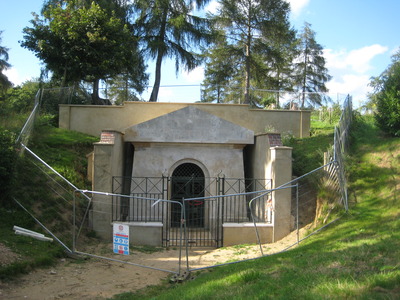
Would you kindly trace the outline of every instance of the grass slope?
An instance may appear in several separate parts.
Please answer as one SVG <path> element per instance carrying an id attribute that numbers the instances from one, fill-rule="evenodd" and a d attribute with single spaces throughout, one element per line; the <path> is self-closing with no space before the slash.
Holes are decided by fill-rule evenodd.
<path id="1" fill-rule="evenodd" d="M 17 259 L 9 263 L 0 264 L 0 279 L 10 279 L 19 274 L 28 272 L 35 268 L 52 265 L 58 257 L 63 256 L 64 250 L 57 242 L 50 243 L 35 240 L 29 237 L 14 235 L 13 226 L 15 225 L 47 234 L 42 228 L 37 225 L 33 219 L 10 199 L 10 204 L 6 207 L 0 207 L 0 243 L 17 255 Z M 43 119 L 39 119 L 37 127 L 29 145 L 31 149 L 64 176 L 78 187 L 84 188 L 88 187 L 86 177 L 87 161 L 85 155 L 93 150 L 93 144 L 99 139 L 76 132 L 56 128 L 43 123 Z M 49 190 L 46 184 L 47 177 L 40 173 L 36 167 L 25 157 L 17 160 L 17 184 L 14 188 L 14 197 L 25 205 L 28 209 L 34 206 L 38 208 L 36 217 L 41 220 L 62 219 L 58 214 L 63 214 L 62 210 L 55 211 L 53 204 L 57 195 Z M 70 226 L 62 229 L 70 234 Z"/>
<path id="2" fill-rule="evenodd" d="M 180 285 L 165 284 L 160 286 L 152 287 L 135 294 L 128 293 L 116 296 L 115 299 L 294 299 L 400 299 L 400 215 L 398 194 L 400 162 L 400 139 L 384 137 L 374 126 L 370 119 L 364 118 L 356 121 L 354 126 L 352 155 L 349 161 L 350 185 L 349 189 L 352 203 L 349 213 L 316 235 L 303 242 L 299 247 L 288 252 L 249 262 L 220 267 L 198 274 L 196 279 Z"/>

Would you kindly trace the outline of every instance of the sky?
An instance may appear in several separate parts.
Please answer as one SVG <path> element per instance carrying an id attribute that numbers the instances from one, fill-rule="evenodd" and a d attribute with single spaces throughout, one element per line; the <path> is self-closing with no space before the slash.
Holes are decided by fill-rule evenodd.
<path id="1" fill-rule="evenodd" d="M 372 89 L 368 86 L 371 77 L 380 75 L 391 62 L 391 56 L 400 48 L 400 37 L 398 33 L 400 26 L 400 0 L 287 0 L 291 6 L 290 22 L 294 28 L 300 31 L 306 22 L 311 24 L 311 28 L 316 34 L 316 40 L 324 49 L 326 65 L 332 78 L 327 84 L 330 94 L 352 94 L 354 106 L 359 106 L 367 100 L 367 94 Z M 5 72 L 9 79 L 17 86 L 27 80 L 39 77 L 42 65 L 33 53 L 19 45 L 19 41 L 23 40 L 23 28 L 31 25 L 32 12 L 39 13 L 44 0 L 0 0 L 0 28 L 2 41 L 0 45 L 9 49 L 9 63 L 13 66 Z M 177 75 L 172 61 L 163 62 L 161 85 L 159 101 L 170 102 L 189 102 L 198 101 L 200 97 L 200 85 L 204 74 L 202 65 L 189 73 L 182 71 Z M 212 0 L 207 9 L 211 11 L 216 11 L 217 3 Z M 151 73 L 149 84 L 151 89 L 154 78 Z M 149 64 L 148 72 L 153 73 L 153 65 Z"/>

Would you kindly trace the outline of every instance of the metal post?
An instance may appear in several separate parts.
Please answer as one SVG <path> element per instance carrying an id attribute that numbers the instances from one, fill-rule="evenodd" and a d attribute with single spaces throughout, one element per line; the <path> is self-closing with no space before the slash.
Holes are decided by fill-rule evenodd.
<path id="1" fill-rule="evenodd" d="M 298 185 L 299 185 L 298 183 L 294 186 L 296 186 L 296 221 L 297 225 L 296 223 L 297 231 L 297 244 L 299 244 L 299 192 Z"/>

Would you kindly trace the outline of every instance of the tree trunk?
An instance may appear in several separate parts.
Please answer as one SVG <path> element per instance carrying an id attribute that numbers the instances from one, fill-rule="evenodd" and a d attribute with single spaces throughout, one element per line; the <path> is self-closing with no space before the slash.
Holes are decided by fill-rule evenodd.
<path id="1" fill-rule="evenodd" d="M 281 85 L 281 81 L 280 77 L 281 75 L 279 67 L 278 66 L 277 75 L 277 80 L 278 90 L 276 94 L 276 101 L 275 105 L 276 107 L 274 108 L 279 109 L 280 107 L 280 95 Z"/>
<path id="2" fill-rule="evenodd" d="M 100 100 L 99 93 L 99 79 L 95 79 L 93 82 L 92 102 L 93 105 L 98 105 L 102 104 Z"/>
<path id="3" fill-rule="evenodd" d="M 303 84 L 302 91 L 302 97 L 300 109 L 304 109 L 305 97 L 307 78 L 307 70 L 308 52 L 308 48 L 306 45 L 305 53 L 304 64 L 303 81 L 302 86 Z"/>
<path id="4" fill-rule="evenodd" d="M 250 93 L 249 95 L 250 89 L 250 61 L 251 49 L 250 51 L 251 43 L 251 28 L 249 24 L 248 28 L 247 37 L 246 50 L 245 75 L 245 87 L 244 104 L 250 104 Z"/>
<path id="5" fill-rule="evenodd" d="M 150 97 L 149 102 L 157 102 L 160 84 L 161 82 L 161 70 L 162 58 L 162 54 L 159 52 L 157 56 L 156 64 L 155 77 L 155 81 L 154 83 L 152 92 Z"/>
<path id="6" fill-rule="evenodd" d="M 163 19 L 161 20 L 162 24 L 159 34 L 158 39 L 162 42 L 162 46 L 158 50 L 156 64 L 155 76 L 155 80 L 149 102 L 156 102 L 158 98 L 159 89 L 161 81 L 161 70 L 162 62 L 164 55 L 165 52 L 164 47 L 164 38 L 166 34 L 166 29 L 167 17 L 168 9 L 166 8 L 165 7 L 163 15 Z"/>

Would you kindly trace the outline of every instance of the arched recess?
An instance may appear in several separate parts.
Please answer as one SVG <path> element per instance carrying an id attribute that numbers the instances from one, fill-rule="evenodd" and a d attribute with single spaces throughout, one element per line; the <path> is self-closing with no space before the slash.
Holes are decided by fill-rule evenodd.
<path id="1" fill-rule="evenodd" d="M 182 202 L 182 199 L 204 197 L 205 178 L 203 170 L 199 165 L 191 162 L 183 162 L 176 166 L 172 173 L 171 180 L 171 198 L 169 199 Z M 186 201 L 185 204 L 186 226 L 200 228 L 204 227 L 204 217 L 205 209 L 203 200 L 194 200 L 190 201 Z M 181 220 L 181 206 L 178 204 L 171 204 L 171 227 L 179 227 Z"/>

